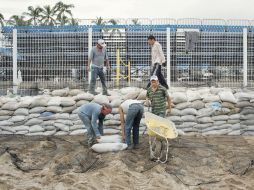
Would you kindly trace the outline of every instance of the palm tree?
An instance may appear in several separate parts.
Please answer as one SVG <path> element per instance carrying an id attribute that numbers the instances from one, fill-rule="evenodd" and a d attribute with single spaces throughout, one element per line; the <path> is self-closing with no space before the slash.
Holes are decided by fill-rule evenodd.
<path id="1" fill-rule="evenodd" d="M 4 18 L 3 14 L 0 13 L 0 22 L 1 26 L 4 26 Z"/>
<path id="2" fill-rule="evenodd" d="M 62 16 L 60 20 L 58 20 L 60 25 L 62 26 L 66 25 L 70 23 L 70 19 L 66 16 Z"/>
<path id="3" fill-rule="evenodd" d="M 132 23 L 135 25 L 140 25 L 139 19 L 138 18 L 134 18 L 133 20 L 132 18 Z"/>
<path id="4" fill-rule="evenodd" d="M 57 16 L 57 20 L 59 21 L 60 25 L 64 25 L 68 22 L 65 21 L 69 20 L 69 19 L 66 14 L 67 14 L 72 17 L 71 7 L 72 8 L 74 8 L 74 5 L 72 4 L 65 4 L 61 1 L 60 1 L 54 6 Z"/>
<path id="5" fill-rule="evenodd" d="M 14 15 L 10 17 L 10 18 L 7 22 L 7 24 L 18 26 L 25 26 L 30 25 L 30 22 L 25 20 L 25 16 Z"/>
<path id="6" fill-rule="evenodd" d="M 97 25 L 104 25 L 108 22 L 104 21 L 105 20 L 101 17 L 97 17 L 96 20 L 94 20 L 91 22 Z"/>
<path id="7" fill-rule="evenodd" d="M 40 15 L 43 10 L 42 8 L 38 7 L 35 8 L 31 6 L 28 7 L 28 12 L 24 12 L 23 15 L 30 17 L 28 21 L 32 23 L 34 24 L 32 25 L 36 25 L 34 26 L 38 25 L 38 23 L 40 19 L 41 15 Z"/>
<path id="8" fill-rule="evenodd" d="M 56 24 L 57 23 L 55 18 L 56 14 L 56 12 L 55 7 L 52 7 L 51 9 L 50 5 L 45 5 L 47 6 L 44 6 L 42 11 L 41 14 L 42 14 L 41 17 L 41 24 L 44 25 L 49 25 L 51 26 Z"/>
<path id="9" fill-rule="evenodd" d="M 113 35 L 118 33 L 121 37 L 121 31 L 117 28 L 113 28 L 110 33 L 110 36 L 114 36 Z M 110 19 L 108 23 L 109 23 L 113 25 L 117 25 L 118 23 L 118 21 L 114 19 Z"/>
<path id="10" fill-rule="evenodd" d="M 74 26 L 75 25 L 79 25 L 79 20 L 77 19 L 71 18 L 71 21 L 70 19 L 69 24 Z"/>

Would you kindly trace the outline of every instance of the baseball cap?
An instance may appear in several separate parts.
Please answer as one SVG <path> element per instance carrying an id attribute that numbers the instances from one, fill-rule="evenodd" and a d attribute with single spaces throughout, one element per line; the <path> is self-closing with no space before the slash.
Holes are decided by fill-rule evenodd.
<path id="1" fill-rule="evenodd" d="M 97 43 L 101 46 L 104 47 L 106 47 L 105 41 L 103 39 L 99 39 Z"/>
<path id="2" fill-rule="evenodd" d="M 154 80 L 158 81 L 158 77 L 155 75 L 153 75 L 150 79 L 150 81 Z"/>

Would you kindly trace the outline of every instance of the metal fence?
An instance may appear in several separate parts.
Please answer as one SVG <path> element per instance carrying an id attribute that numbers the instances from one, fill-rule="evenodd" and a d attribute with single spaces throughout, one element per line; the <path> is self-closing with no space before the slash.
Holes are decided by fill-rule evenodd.
<path id="1" fill-rule="evenodd" d="M 176 25 L 150 26 L 143 25 L 130 27 L 125 25 L 113 26 L 87 26 L 55 28 L 43 27 L 10 28 L 6 27 L 0 35 L 0 84 L 1 94 L 5 93 L 18 83 L 18 93 L 23 94 L 36 94 L 38 90 L 44 88 L 57 89 L 66 87 L 73 88 L 87 89 L 89 84 L 89 74 L 87 71 L 88 53 L 92 46 L 96 45 L 98 39 L 103 38 L 107 44 L 107 49 L 112 69 L 106 72 L 107 84 L 110 88 L 119 88 L 127 86 L 132 86 L 145 87 L 149 81 L 151 57 L 150 56 L 150 48 L 147 42 L 147 37 L 152 33 L 162 46 L 167 62 L 167 67 L 163 68 L 163 74 L 167 79 L 171 86 L 184 86 L 188 87 L 205 86 L 231 87 L 236 88 L 245 86 L 249 87 L 253 87 L 254 69 L 254 33 L 250 27 L 244 32 L 244 27 L 227 26 L 227 29 L 231 28 L 233 30 L 225 31 L 225 25 L 214 25 L 208 20 L 202 20 L 201 25 L 197 26 L 189 25 L 194 21 L 184 20 L 178 20 L 179 28 Z M 198 36 L 193 49 L 189 50 L 186 47 L 187 33 L 195 31 Z M 163 25 L 167 21 L 160 20 Z M 120 73 L 116 72 L 118 67 L 120 68 Z M 246 22 L 241 25 L 246 26 Z"/>

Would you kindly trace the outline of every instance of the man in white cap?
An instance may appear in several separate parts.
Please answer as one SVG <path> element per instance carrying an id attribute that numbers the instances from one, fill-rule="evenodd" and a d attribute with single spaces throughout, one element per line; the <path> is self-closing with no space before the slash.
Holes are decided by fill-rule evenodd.
<path id="1" fill-rule="evenodd" d="M 166 88 L 161 85 L 160 84 L 157 76 L 153 75 L 150 79 L 150 80 L 151 85 L 147 90 L 146 100 L 148 105 L 150 104 L 152 108 L 152 113 L 161 117 L 165 117 L 166 115 L 166 111 L 168 108 L 168 112 L 171 112 L 171 98 L 170 98 Z M 168 105 L 166 107 L 166 101 Z"/>
<path id="2" fill-rule="evenodd" d="M 91 68 L 91 79 L 89 88 L 89 92 L 95 95 L 97 94 L 95 91 L 96 80 L 99 75 L 102 85 L 103 91 L 103 95 L 105 95 L 109 96 L 106 85 L 106 79 L 103 71 L 104 63 L 106 63 L 107 68 L 110 69 L 110 66 L 107 53 L 105 41 L 103 39 L 99 39 L 96 46 L 93 47 L 90 53 L 88 61 L 88 70 L 89 72 Z M 91 63 L 92 61 L 92 65 Z"/>

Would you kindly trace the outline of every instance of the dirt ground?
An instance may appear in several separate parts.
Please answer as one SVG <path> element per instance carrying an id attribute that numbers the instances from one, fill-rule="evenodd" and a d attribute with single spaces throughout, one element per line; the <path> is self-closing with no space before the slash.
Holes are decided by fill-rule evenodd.
<path id="1" fill-rule="evenodd" d="M 116 153 L 111 153 L 101 154 L 95 153 L 87 148 L 84 142 L 86 137 L 82 136 L 45 137 L 0 136 L 0 190 L 7 190 L 11 189 L 20 190 L 59 190 L 108 189 L 112 190 L 127 189 L 137 190 L 144 189 L 174 189 L 178 190 L 185 189 L 196 189 L 200 190 L 217 189 L 224 189 L 241 190 L 246 189 L 250 190 L 254 189 L 254 137 L 246 137 L 238 136 L 234 137 L 224 136 L 216 137 L 188 136 L 180 137 L 170 142 L 170 156 L 169 161 L 165 164 L 160 164 L 149 160 L 149 146 L 147 137 L 141 138 L 141 148 L 136 150 L 128 150 Z"/>

